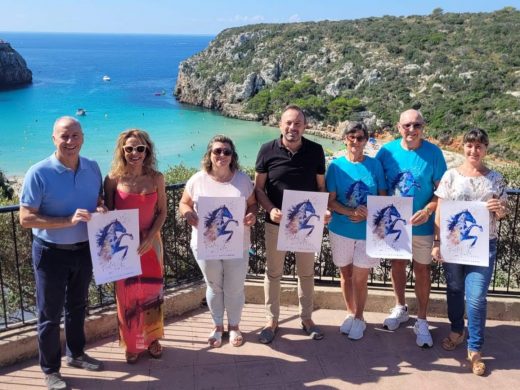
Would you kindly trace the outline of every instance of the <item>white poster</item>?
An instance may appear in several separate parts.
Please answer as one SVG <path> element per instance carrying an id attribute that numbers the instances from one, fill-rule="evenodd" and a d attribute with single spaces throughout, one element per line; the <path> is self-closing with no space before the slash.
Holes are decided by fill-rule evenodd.
<path id="1" fill-rule="evenodd" d="M 441 256 L 445 262 L 489 267 L 489 213 L 485 202 L 449 201 L 441 201 L 440 212 L 440 228 Z"/>
<path id="2" fill-rule="evenodd" d="M 245 197 L 199 197 L 198 200 L 197 210 L 199 219 L 198 225 L 197 246 L 197 256 L 201 259 L 208 260 L 231 259 L 243 258 L 244 248 L 244 226 L 243 221 L 245 214 Z"/>
<path id="3" fill-rule="evenodd" d="M 328 193 L 322 192 L 310 192 L 302 191 L 284 190 L 282 205 L 282 218 L 280 226 L 277 245 L 277 249 L 281 251 L 308 252 L 315 253 L 321 251 L 321 245 L 323 234 L 324 223 L 323 218 L 327 209 L 328 199 Z"/>
<path id="4" fill-rule="evenodd" d="M 383 196 L 368 196 L 367 201 L 368 215 L 367 213 L 366 236 L 366 251 L 368 256 L 375 258 L 400 259 L 412 260 L 412 227 L 410 221 L 413 211 L 413 197 Z"/>
<path id="5" fill-rule="evenodd" d="M 139 245 L 139 230 L 138 209 L 131 209 L 129 210 L 116 210 L 105 213 L 93 213 L 91 219 L 87 224 L 90 249 L 92 258 L 94 278 L 97 285 L 115 281 L 142 274 L 140 258 L 137 252 Z"/>

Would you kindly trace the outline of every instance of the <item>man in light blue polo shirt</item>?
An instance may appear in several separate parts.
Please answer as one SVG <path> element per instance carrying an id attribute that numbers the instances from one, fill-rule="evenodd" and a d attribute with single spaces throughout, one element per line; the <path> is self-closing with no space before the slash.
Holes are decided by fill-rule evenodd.
<path id="1" fill-rule="evenodd" d="M 421 347 L 432 347 L 433 343 L 426 317 L 431 284 L 431 250 L 433 242 L 433 214 L 437 204 L 437 197 L 433 194 L 447 168 L 442 152 L 438 147 L 422 138 L 425 123 L 421 113 L 416 110 L 410 109 L 401 114 L 397 127 L 402 137 L 383 146 L 376 156 L 383 166 L 389 195 L 413 197 L 413 214 L 410 222 L 413 226 L 412 250 L 413 254 L 413 268 L 415 275 L 415 292 L 417 299 L 417 320 L 413 329 L 416 336 L 416 344 Z M 384 327 L 390 330 L 396 330 L 400 324 L 409 320 L 408 310 L 405 300 L 406 270 L 407 260 L 392 260 L 392 280 L 396 303 L 389 317 L 384 320 Z"/>
<path id="2" fill-rule="evenodd" d="M 65 306 L 64 327 L 65 325 L 67 365 L 95 371 L 102 369 L 102 363 L 84 353 L 85 342 L 84 323 L 88 294 L 88 289 L 92 275 L 92 268 L 86 223 L 94 211 L 104 211 L 101 194 L 102 182 L 101 172 L 97 163 L 79 155 L 83 140 L 83 133 L 80 123 L 73 117 L 61 117 L 55 121 L 52 137 L 57 150 L 49 157 L 32 166 L 26 174 L 22 189 L 20 205 L 20 222 L 22 226 L 33 230 L 33 244 L 32 253 L 36 284 L 36 297 L 38 313 L 38 337 L 41 369 L 46 375 L 45 379 L 48 389 L 64 389 L 68 387 L 59 372 L 61 366 L 60 321 L 61 315 Z"/>

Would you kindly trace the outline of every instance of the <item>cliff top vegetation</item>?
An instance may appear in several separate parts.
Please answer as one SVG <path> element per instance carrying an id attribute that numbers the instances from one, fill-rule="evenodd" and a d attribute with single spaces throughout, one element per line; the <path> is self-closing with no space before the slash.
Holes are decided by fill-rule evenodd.
<path id="1" fill-rule="evenodd" d="M 364 18 L 350 21 L 330 21 L 284 24 L 259 24 L 223 30 L 211 43 L 207 49 L 181 64 L 176 92 L 180 100 L 220 110 L 226 115 L 232 106 L 235 116 L 272 122 L 286 103 L 298 103 L 307 111 L 317 128 L 333 127 L 345 120 L 365 120 L 373 129 L 392 128 L 402 110 L 412 107 L 422 111 L 428 123 L 428 135 L 445 144 L 453 143 L 467 128 L 477 126 L 489 130 L 493 143 L 490 151 L 497 156 L 513 160 L 520 157 L 520 42 L 520 12 L 510 6 L 494 13 L 446 13 L 439 9 L 426 16 Z"/>

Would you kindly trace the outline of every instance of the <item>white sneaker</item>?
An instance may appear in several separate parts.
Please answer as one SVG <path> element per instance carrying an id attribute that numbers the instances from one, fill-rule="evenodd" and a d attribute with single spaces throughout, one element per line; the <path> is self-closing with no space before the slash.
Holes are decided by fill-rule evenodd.
<path id="1" fill-rule="evenodd" d="M 383 323 L 383 327 L 389 330 L 393 331 L 399 328 L 400 324 L 408 321 L 409 317 L 407 305 L 399 307 L 397 306 L 391 310 L 391 314 L 385 319 Z"/>
<path id="2" fill-rule="evenodd" d="M 340 333 L 348 335 L 352 327 L 354 320 L 354 316 L 351 314 L 347 316 L 340 327 Z"/>
<path id="3" fill-rule="evenodd" d="M 427 320 L 420 320 L 418 319 L 415 323 L 413 329 L 416 336 L 416 343 L 419 347 L 424 348 L 431 347 L 433 346 L 433 342 L 429 328 Z"/>
<path id="4" fill-rule="evenodd" d="M 348 338 L 353 340 L 357 340 L 361 339 L 364 335 L 364 332 L 366 328 L 366 324 L 365 321 L 355 318 L 352 325 Z"/>

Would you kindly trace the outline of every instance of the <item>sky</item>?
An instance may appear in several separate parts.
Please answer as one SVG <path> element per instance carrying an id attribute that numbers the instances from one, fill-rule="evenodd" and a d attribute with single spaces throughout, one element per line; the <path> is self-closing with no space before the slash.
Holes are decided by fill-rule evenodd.
<path id="1" fill-rule="evenodd" d="M 0 0 L 0 31 L 17 32 L 23 31 L 32 32 L 124 33 L 149 34 L 201 34 L 214 35 L 226 28 L 258 23 L 277 23 L 331 20 L 356 19 L 365 17 L 389 15 L 398 16 L 430 14 L 434 8 L 441 8 L 446 12 L 490 12 L 510 6 L 520 9 L 520 0 L 449 0 L 445 1 L 417 0 L 412 1 L 398 0 L 298 0 L 187 0 L 183 1 L 175 0 Z"/>

